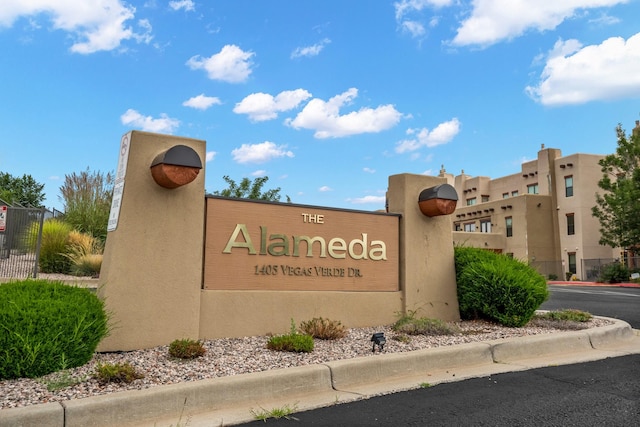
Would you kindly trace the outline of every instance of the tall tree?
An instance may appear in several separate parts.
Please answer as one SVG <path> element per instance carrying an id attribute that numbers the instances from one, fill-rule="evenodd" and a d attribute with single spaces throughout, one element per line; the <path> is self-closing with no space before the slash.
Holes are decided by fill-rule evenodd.
<path id="1" fill-rule="evenodd" d="M 64 221 L 77 230 L 89 234 L 102 241 L 106 240 L 107 228 L 114 183 L 114 176 L 110 173 L 104 174 L 100 171 L 92 172 L 88 169 L 77 174 L 65 175 L 65 182 L 60 188 L 65 211 Z"/>
<path id="2" fill-rule="evenodd" d="M 640 126 L 636 127 L 631 135 L 627 136 L 620 123 L 616 128 L 617 140 L 617 148 L 615 153 L 608 155 L 599 161 L 603 175 L 597 186 L 605 192 L 596 194 L 596 205 L 592 209 L 592 214 L 600 221 L 600 244 L 627 249 L 638 249 L 640 245 Z"/>
<path id="3" fill-rule="evenodd" d="M 231 177 L 225 175 L 223 178 L 229 186 L 225 189 L 220 191 L 214 191 L 213 194 L 226 197 L 273 201 L 280 201 L 280 188 L 272 189 L 263 192 L 262 188 L 269 178 L 267 177 L 260 177 L 256 178 L 252 181 L 248 178 L 244 177 L 238 185 Z M 290 198 L 286 196 L 288 202 L 290 202 Z"/>
<path id="4" fill-rule="evenodd" d="M 4 200 L 8 203 L 17 203 L 23 206 L 32 207 L 42 207 L 42 203 L 45 198 L 45 194 L 43 193 L 44 185 L 39 183 L 30 175 L 25 174 L 21 177 L 16 177 L 4 172 L 0 172 L 0 198 Z"/>

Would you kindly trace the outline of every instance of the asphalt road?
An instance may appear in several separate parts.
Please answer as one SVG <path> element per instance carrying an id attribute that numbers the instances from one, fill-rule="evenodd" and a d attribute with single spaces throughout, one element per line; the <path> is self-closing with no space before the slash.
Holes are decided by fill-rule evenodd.
<path id="1" fill-rule="evenodd" d="M 550 286 L 551 298 L 541 306 L 541 309 L 551 310 L 565 308 L 573 308 L 587 311 L 592 314 L 616 318 L 626 321 L 635 329 L 640 329 L 640 288 L 603 287 L 595 286 L 588 287 L 576 286 Z"/>
<path id="2" fill-rule="evenodd" d="M 287 419 L 268 419 L 267 424 L 271 426 L 511 426 L 578 426 L 582 427 L 599 426 L 616 427 L 640 425 L 640 354 L 579 364 L 550 367 L 438 385 L 428 388 L 393 394 L 294 414 Z M 640 329 L 640 289 L 562 286 L 552 286 L 550 299 L 541 309 L 576 308 L 600 315 L 619 318 L 628 322 L 635 328 Z M 250 426 L 265 425 L 262 420 L 243 425 Z"/>

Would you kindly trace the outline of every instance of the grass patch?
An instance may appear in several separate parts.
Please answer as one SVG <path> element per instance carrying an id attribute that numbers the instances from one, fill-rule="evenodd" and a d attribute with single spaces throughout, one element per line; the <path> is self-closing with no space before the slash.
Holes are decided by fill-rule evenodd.
<path id="1" fill-rule="evenodd" d="M 275 408 L 268 410 L 261 408 L 258 410 L 251 410 L 252 417 L 257 420 L 261 420 L 265 422 L 271 418 L 275 419 L 279 419 L 283 418 L 289 420 L 298 420 L 297 418 L 290 416 L 297 410 L 297 406 L 295 403 L 293 406 L 285 405 L 283 407 Z"/>
<path id="2" fill-rule="evenodd" d="M 461 333 L 461 329 L 457 325 L 448 323 L 438 319 L 434 319 L 425 317 L 417 318 L 415 311 L 409 311 L 407 314 L 401 315 L 399 319 L 395 322 L 392 328 L 395 332 L 408 335 L 453 335 Z"/>
<path id="3" fill-rule="evenodd" d="M 314 347 L 314 341 L 312 335 L 302 334 L 298 333 L 295 323 L 292 318 L 291 323 L 291 328 L 289 334 L 279 335 L 271 337 L 268 341 L 266 345 L 268 349 L 278 351 L 285 351 L 302 353 L 303 352 L 308 353 L 313 351 Z"/>
<path id="4" fill-rule="evenodd" d="M 562 310 L 551 311 L 536 315 L 538 317 L 552 320 L 565 321 L 583 322 L 587 322 L 594 317 L 589 313 L 581 310 L 575 309 L 560 309 Z"/>
<path id="5" fill-rule="evenodd" d="M 593 317 L 590 313 L 575 309 L 562 309 L 543 313 L 536 313 L 528 324 L 532 326 L 552 328 L 564 330 L 579 330 L 587 328 L 586 322 L 590 321 Z"/>
<path id="6" fill-rule="evenodd" d="M 73 377 L 69 370 L 62 370 L 40 378 L 38 381 L 46 386 L 49 392 L 54 392 L 84 382 L 86 379 L 86 377 L 81 378 Z"/>
<path id="7" fill-rule="evenodd" d="M 411 337 L 408 335 L 401 333 L 399 334 L 397 334 L 393 335 L 391 339 L 405 344 L 411 342 Z"/>
<path id="8" fill-rule="evenodd" d="M 138 379 L 144 378 L 144 374 L 137 371 L 132 365 L 127 362 L 122 363 L 117 363 L 113 364 L 109 363 L 103 364 L 97 364 L 94 375 L 97 380 L 102 383 L 130 383 Z"/>
<path id="9" fill-rule="evenodd" d="M 204 355 L 206 351 L 201 341 L 187 338 L 185 339 L 181 339 L 175 340 L 169 344 L 169 353 L 171 357 L 182 359 L 194 359 L 200 357 Z"/>
<path id="10" fill-rule="evenodd" d="M 314 318 L 308 321 L 301 323 L 300 330 L 304 333 L 318 339 L 327 340 L 333 340 L 342 338 L 346 336 L 347 332 L 344 326 L 338 321 L 321 318 Z"/>

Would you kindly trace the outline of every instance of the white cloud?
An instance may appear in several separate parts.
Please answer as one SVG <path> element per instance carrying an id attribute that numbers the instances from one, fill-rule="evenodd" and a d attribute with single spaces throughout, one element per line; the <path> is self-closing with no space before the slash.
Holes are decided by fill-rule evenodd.
<path id="1" fill-rule="evenodd" d="M 206 162 L 210 162 L 210 161 L 214 160 L 214 159 L 217 154 L 217 152 L 213 151 L 209 151 L 205 153 L 207 154 L 206 155 L 205 160 Z"/>
<path id="2" fill-rule="evenodd" d="M 554 29 L 565 20 L 574 17 L 579 10 L 614 6 L 621 3 L 625 3 L 629 0 L 484 0 L 476 0 L 472 1 L 473 8 L 470 17 L 463 21 L 451 44 L 460 46 L 471 45 L 487 46 L 520 36 L 529 30 L 545 31 Z"/>
<path id="3" fill-rule="evenodd" d="M 262 170 L 257 170 L 251 173 L 252 176 L 257 177 L 263 177 L 267 175 L 267 172 L 268 171 L 260 169 Z"/>
<path id="4" fill-rule="evenodd" d="M 427 8 L 440 8 L 452 5 L 455 0 L 404 0 L 394 3 L 396 22 L 402 31 L 408 33 L 414 38 L 419 38 L 425 35 L 426 33 L 425 25 L 417 19 L 407 18 L 408 15 L 412 16 Z M 438 18 L 430 18 L 428 25 L 431 27 L 435 27 L 438 22 Z"/>
<path id="5" fill-rule="evenodd" d="M 143 116 L 137 111 L 129 108 L 121 117 L 121 123 L 126 126 L 133 126 L 139 128 L 144 131 L 171 134 L 175 131 L 180 124 L 179 120 L 170 118 L 165 113 L 161 114 L 160 118 L 155 119 L 150 116 Z"/>
<path id="6" fill-rule="evenodd" d="M 238 114 L 247 114 L 252 121 L 263 121 L 275 119 L 279 112 L 287 111 L 296 108 L 299 104 L 312 96 L 308 91 L 301 89 L 297 89 L 292 91 L 283 91 L 275 97 L 269 94 L 263 93 L 255 93 L 251 94 L 246 97 L 234 107 L 233 111 Z"/>
<path id="7" fill-rule="evenodd" d="M 372 174 L 376 172 L 376 170 L 371 168 L 365 167 L 363 169 L 364 172 L 370 173 Z"/>
<path id="8" fill-rule="evenodd" d="M 186 65 L 193 70 L 204 69 L 207 73 L 209 78 L 213 80 L 218 80 L 230 83 L 240 83 L 247 80 L 252 71 L 252 63 L 251 59 L 255 54 L 252 52 L 246 52 L 237 46 L 233 45 L 225 45 L 220 52 L 207 58 L 203 58 L 198 55 L 192 57 L 187 61 Z"/>
<path id="9" fill-rule="evenodd" d="M 549 54 L 538 85 L 525 87 L 525 91 L 531 98 L 544 105 L 582 104 L 590 101 L 628 98 L 640 96 L 640 32 L 625 40 L 619 37 L 612 37 L 597 45 L 591 45 L 584 47 L 576 40 L 558 41 Z"/>
<path id="10" fill-rule="evenodd" d="M 374 196 L 370 195 L 364 197 L 351 199 L 347 199 L 348 202 L 355 204 L 380 204 L 384 206 L 386 202 L 386 197 L 384 196 Z"/>
<path id="11" fill-rule="evenodd" d="M 358 89 L 352 88 L 341 94 L 337 95 L 326 101 L 316 98 L 312 99 L 293 120 L 289 119 L 284 123 L 296 129 L 304 128 L 314 130 L 314 137 L 319 138 L 341 137 L 365 133 L 376 133 L 390 128 L 396 125 L 401 117 L 401 113 L 396 110 L 393 105 L 385 105 L 375 108 L 361 108 L 360 110 L 340 115 L 340 109 L 357 97 Z"/>
<path id="12" fill-rule="evenodd" d="M 406 20 L 401 23 L 401 27 L 403 31 L 408 32 L 413 38 L 420 37 L 426 34 L 426 31 L 423 24 L 417 21 Z"/>
<path id="13" fill-rule="evenodd" d="M 331 42 L 329 38 L 326 38 L 314 45 L 305 47 L 299 47 L 294 50 L 291 55 L 291 58 L 306 57 L 311 57 L 316 56 L 323 50 L 325 46 Z"/>
<path id="14" fill-rule="evenodd" d="M 201 110 L 205 110 L 214 105 L 218 105 L 222 104 L 219 98 L 206 96 L 203 94 L 199 95 L 191 98 L 186 101 L 184 101 L 182 105 L 185 106 Z"/>
<path id="15" fill-rule="evenodd" d="M 266 141 L 259 144 L 244 144 L 239 148 L 234 149 L 231 153 L 235 161 L 242 164 L 247 163 L 264 163 L 276 158 L 287 157 L 291 158 L 295 156 L 292 151 L 286 151 L 286 145 L 281 145 L 279 146 L 272 142 Z"/>
<path id="16" fill-rule="evenodd" d="M 318 191 L 323 192 L 329 192 L 334 190 L 328 186 L 323 186 L 319 188 Z"/>
<path id="17" fill-rule="evenodd" d="M 454 0 L 401 0 L 401 1 L 394 3 L 395 12 L 396 16 L 396 20 L 400 21 L 408 14 L 415 12 L 419 12 L 428 7 L 438 8 L 452 5 L 454 2 Z"/>
<path id="18" fill-rule="evenodd" d="M 171 0 L 173 1 L 169 1 L 169 7 L 174 10 L 179 10 L 183 9 L 186 11 L 194 11 L 195 9 L 195 5 L 193 1 L 191 0 Z"/>
<path id="19" fill-rule="evenodd" d="M 406 133 L 410 138 L 397 142 L 395 150 L 398 153 L 402 153 L 415 151 L 423 147 L 429 147 L 429 148 L 448 143 L 459 133 L 461 124 L 457 117 L 451 120 L 440 124 L 430 132 L 428 128 L 416 129 L 408 129 Z"/>
<path id="20" fill-rule="evenodd" d="M 608 26 L 620 23 L 621 21 L 619 18 L 605 14 L 602 14 L 598 17 L 593 19 L 589 19 L 589 23 L 593 24 L 597 26 Z"/>
<path id="21" fill-rule="evenodd" d="M 142 33 L 137 33 L 126 23 L 135 17 L 136 8 L 120 0 L 3 0 L 0 10 L 0 26 L 10 27 L 20 17 L 32 17 L 41 15 L 51 20 L 53 29 L 68 32 L 74 41 L 70 49 L 74 53 L 88 54 L 100 51 L 109 51 L 120 47 L 123 41 L 131 39 L 147 44 L 151 39 L 149 24 L 147 20 L 139 20 Z"/>

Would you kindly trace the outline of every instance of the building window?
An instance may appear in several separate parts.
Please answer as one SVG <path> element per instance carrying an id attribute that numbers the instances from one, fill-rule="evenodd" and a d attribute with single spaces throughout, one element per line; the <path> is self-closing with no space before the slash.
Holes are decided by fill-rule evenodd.
<path id="1" fill-rule="evenodd" d="M 513 228 L 512 217 L 506 217 L 505 220 L 506 232 L 506 236 L 508 237 L 512 237 L 513 235 Z"/>
<path id="2" fill-rule="evenodd" d="M 538 188 L 538 184 L 536 183 L 534 184 L 527 185 L 527 193 L 530 194 L 539 194 Z"/>
<path id="3" fill-rule="evenodd" d="M 476 198 L 474 197 L 472 198 L 468 198 L 466 202 L 467 206 L 475 205 L 476 203 Z"/>
<path id="4" fill-rule="evenodd" d="M 455 227 L 454 230 L 455 231 L 461 231 L 461 225 L 460 223 L 456 223 L 454 227 Z"/>
<path id="5" fill-rule="evenodd" d="M 475 222 L 471 222 L 473 223 L 468 223 L 464 224 L 464 231 L 467 232 L 475 232 L 476 226 Z"/>
<path id="6" fill-rule="evenodd" d="M 564 178 L 565 182 L 565 196 L 568 197 L 572 197 L 573 195 L 573 177 L 571 176 L 567 176 Z"/>
<path id="7" fill-rule="evenodd" d="M 490 198 L 490 196 L 486 195 L 482 195 L 481 198 L 481 202 L 484 203 L 489 202 Z"/>
<path id="8" fill-rule="evenodd" d="M 569 253 L 568 254 L 568 262 L 569 272 L 573 274 L 577 274 L 577 267 L 576 254 L 575 252 L 571 252 Z"/>
<path id="9" fill-rule="evenodd" d="M 503 193 L 502 196 L 503 199 L 505 199 L 509 198 L 509 193 Z"/>
<path id="10" fill-rule="evenodd" d="M 485 220 L 481 220 L 480 223 L 480 232 L 487 233 L 491 233 L 491 220 L 489 219 Z"/>
<path id="11" fill-rule="evenodd" d="M 511 192 L 511 196 L 514 197 L 518 196 L 519 193 L 518 190 L 513 191 Z"/>
<path id="12" fill-rule="evenodd" d="M 566 215 L 567 223 L 567 234 L 570 235 L 574 235 L 575 233 L 575 215 L 572 213 L 570 213 Z"/>

